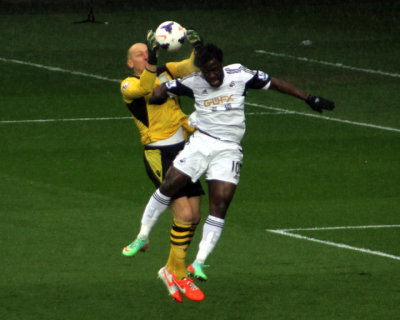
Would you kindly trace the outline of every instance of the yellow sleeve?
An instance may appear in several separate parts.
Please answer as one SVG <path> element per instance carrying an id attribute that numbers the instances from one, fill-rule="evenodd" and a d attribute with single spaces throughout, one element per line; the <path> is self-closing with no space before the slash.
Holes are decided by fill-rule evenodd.
<path id="1" fill-rule="evenodd" d="M 175 78 L 182 78 L 194 72 L 196 72 L 200 71 L 194 64 L 194 50 L 193 50 L 190 57 L 187 59 L 183 60 L 179 62 L 172 62 L 166 63 L 166 66 L 168 70 L 172 75 Z"/>
<path id="2" fill-rule="evenodd" d="M 135 77 L 131 77 L 127 78 L 121 82 L 120 90 L 123 96 L 125 102 L 130 102 L 131 100 L 143 97 L 151 93 L 153 89 L 156 77 L 156 73 L 151 72 L 145 69 L 140 77 L 140 79 Z"/>

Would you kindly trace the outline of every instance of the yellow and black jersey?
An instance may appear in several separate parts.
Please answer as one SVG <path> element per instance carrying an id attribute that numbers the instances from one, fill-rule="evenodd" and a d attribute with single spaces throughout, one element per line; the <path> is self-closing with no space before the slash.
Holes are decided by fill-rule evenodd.
<path id="1" fill-rule="evenodd" d="M 174 135 L 181 125 L 186 132 L 192 133 L 195 129 L 187 124 L 188 118 L 181 110 L 178 97 L 170 98 L 162 105 L 152 105 L 148 103 L 155 87 L 170 80 L 183 77 L 198 70 L 193 63 L 194 54 L 190 58 L 179 62 L 171 62 L 157 68 L 157 73 L 153 73 L 145 69 L 140 77 L 136 76 L 128 77 L 121 82 L 121 91 L 123 98 L 135 121 L 141 135 L 141 141 L 143 145 L 166 139 Z"/>

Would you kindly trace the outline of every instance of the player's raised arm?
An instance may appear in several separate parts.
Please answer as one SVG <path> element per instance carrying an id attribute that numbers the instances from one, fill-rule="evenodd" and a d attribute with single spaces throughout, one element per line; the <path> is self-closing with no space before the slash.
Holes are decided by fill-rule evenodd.
<path id="1" fill-rule="evenodd" d="M 304 91 L 296 87 L 292 84 L 283 80 L 275 78 L 271 78 L 270 89 L 276 90 L 283 93 L 291 95 L 305 101 L 314 111 L 321 113 L 323 109 L 326 110 L 333 110 L 335 106 L 334 102 L 328 100 L 321 97 L 311 95 Z"/>
<path id="2" fill-rule="evenodd" d="M 198 31 L 191 27 L 190 27 L 186 29 L 186 38 L 193 47 L 196 50 L 200 49 L 203 45 L 203 40 L 201 36 Z"/>
<path id="3" fill-rule="evenodd" d="M 151 72 L 156 72 L 157 70 L 157 60 L 159 45 L 156 40 L 154 32 L 150 29 L 147 34 L 147 39 L 148 59 L 146 69 Z"/>
<path id="4" fill-rule="evenodd" d="M 203 44 L 202 38 L 198 32 L 192 28 L 188 28 L 185 35 L 187 40 L 192 46 L 194 50 L 192 52 L 189 58 L 178 62 L 170 62 L 166 64 L 167 69 L 172 75 L 175 79 L 179 78 L 183 78 L 191 73 L 201 71 L 194 65 L 196 51 L 200 49 Z"/>

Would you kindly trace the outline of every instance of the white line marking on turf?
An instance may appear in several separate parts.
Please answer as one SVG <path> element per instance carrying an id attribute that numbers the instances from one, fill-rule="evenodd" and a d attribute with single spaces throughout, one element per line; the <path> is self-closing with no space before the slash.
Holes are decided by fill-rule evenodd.
<path id="1" fill-rule="evenodd" d="M 249 116 L 254 115 L 281 115 L 288 114 L 288 112 L 286 111 L 275 111 L 271 112 L 245 112 L 246 116 L 251 115 Z"/>
<path id="2" fill-rule="evenodd" d="M 368 226 L 351 226 L 329 227 L 300 228 L 286 229 L 267 229 L 267 231 L 273 233 L 282 235 L 294 238 L 305 240 L 322 244 L 355 251 L 370 254 L 384 257 L 396 260 L 400 260 L 400 256 L 389 254 L 379 251 L 372 250 L 364 248 L 356 247 L 341 243 L 329 241 L 322 240 L 315 238 L 304 236 L 292 231 L 312 231 L 335 230 L 365 229 L 388 228 L 399 228 L 400 225 L 370 225 Z"/>
<path id="3" fill-rule="evenodd" d="M 250 105 L 256 107 L 276 111 L 275 115 L 276 114 L 294 114 L 303 116 L 316 118 L 348 124 L 367 127 L 377 129 L 395 132 L 400 132 L 400 129 L 365 123 L 357 122 L 335 118 L 332 118 L 320 115 L 293 111 L 280 108 L 252 103 L 246 103 L 246 105 Z M 69 70 L 64 69 L 56 67 L 52 67 L 34 63 L 13 59 L 8 59 L 0 57 L 0 61 L 8 63 L 13 63 L 20 64 L 43 69 L 55 72 L 59 72 L 102 80 L 112 82 L 119 82 L 122 80 L 113 79 L 106 77 L 77 71 Z M 102 120 L 102 118 L 87 118 L 86 120 L 62 119 L 53 119 L 45 120 L 47 119 L 31 120 L 0 120 L 0 124 L 22 123 L 39 122 L 73 121 L 83 121 Z M 107 118 L 103 120 L 119 120 L 122 118 Z"/>
<path id="4" fill-rule="evenodd" d="M 315 118 L 332 121 L 348 124 L 383 130 L 388 131 L 400 133 L 400 129 L 394 128 L 365 123 L 357 122 L 335 118 L 332 118 L 320 115 L 306 113 L 288 110 L 280 108 L 252 103 L 245 103 L 248 105 L 264 109 L 271 110 L 275 112 L 250 112 L 245 115 L 279 115 L 292 114 Z M 79 121 L 93 121 L 116 120 L 120 120 L 133 119 L 130 117 L 104 117 L 102 118 L 86 118 L 56 119 L 34 119 L 12 120 L 0 120 L 0 124 L 7 124 L 30 123 L 37 123 L 56 122 Z"/>
<path id="5" fill-rule="evenodd" d="M 8 124 L 37 123 L 41 123 L 64 122 L 68 122 L 91 121 L 99 121 L 122 120 L 132 120 L 132 117 L 128 116 L 126 117 L 106 117 L 84 118 L 72 118 L 44 119 L 35 119 L 13 120 L 0 120 L 0 124 Z M 275 112 L 254 112 L 246 113 L 246 115 L 274 115 L 287 114 L 287 112 L 277 112 L 273 111 Z"/>
<path id="6" fill-rule="evenodd" d="M 8 59 L 0 57 L 0 61 L 10 63 L 20 64 L 38 68 L 43 69 L 54 72 L 68 73 L 69 74 L 81 76 L 102 80 L 113 82 L 118 82 L 119 84 L 122 80 L 114 79 L 98 75 L 76 71 L 64 69 L 57 67 L 53 67 L 24 61 L 13 59 Z"/>
<path id="7" fill-rule="evenodd" d="M 377 125 L 347 120 L 337 118 L 333 118 L 324 116 L 318 114 L 314 114 L 302 112 L 287 110 L 286 109 L 269 106 L 246 102 L 246 105 L 249 105 L 260 108 L 265 109 L 284 112 L 288 114 L 294 114 L 309 117 L 332 121 L 348 124 L 359 126 L 367 127 L 377 129 L 395 132 L 400 133 L 400 129 L 396 128 Z"/>
<path id="8" fill-rule="evenodd" d="M 363 229 L 367 229 L 388 228 L 400 228 L 400 225 L 394 224 L 396 225 L 374 225 L 354 226 L 342 226 L 324 227 L 320 227 L 302 228 L 298 228 L 280 229 L 278 230 L 291 232 L 292 231 L 314 231 L 335 230 L 342 230 Z"/>
<path id="9" fill-rule="evenodd" d="M 41 119 L 21 120 L 6 120 L 0 121 L 0 124 L 9 124 L 28 123 L 39 123 L 60 122 L 68 122 L 89 121 L 102 121 L 117 120 L 121 120 L 132 119 L 132 117 L 99 117 L 97 118 L 81 118 L 51 119 Z"/>
<path id="10" fill-rule="evenodd" d="M 255 50 L 256 53 L 264 54 L 272 56 L 293 59 L 295 60 L 308 62 L 321 64 L 343 69 L 347 69 L 349 70 L 362 72 L 374 74 L 386 76 L 398 78 L 400 78 L 400 74 L 396 73 L 387 72 L 379 70 L 368 69 L 356 67 L 345 65 L 341 63 L 334 63 L 326 61 L 318 60 L 313 59 L 304 57 L 299 57 L 285 54 L 272 52 L 263 50 Z"/>

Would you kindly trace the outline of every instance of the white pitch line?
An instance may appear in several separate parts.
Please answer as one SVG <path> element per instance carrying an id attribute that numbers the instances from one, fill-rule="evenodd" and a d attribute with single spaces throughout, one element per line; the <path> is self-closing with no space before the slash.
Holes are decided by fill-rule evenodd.
<path id="1" fill-rule="evenodd" d="M 277 108 L 269 106 L 246 102 L 246 105 L 250 105 L 252 106 L 276 111 L 283 114 L 293 114 L 321 119 L 354 125 L 366 127 L 400 133 L 400 129 L 371 124 L 352 121 L 335 118 L 332 118 L 320 115 L 300 112 L 288 110 L 281 108 Z M 0 61 L 8 63 L 12 63 L 30 66 L 55 72 L 59 72 L 102 80 L 112 82 L 116 82 L 120 83 L 122 81 L 120 80 L 106 77 L 82 72 L 64 69 L 56 67 L 52 67 L 35 63 L 29 62 L 13 59 L 9 59 L 0 57 Z M 0 121 L 0 124 L 12 123 L 35 122 L 44 122 L 67 121 L 72 121 L 74 120 L 51 119 L 49 120 L 6 120 Z M 280 53 L 275 55 L 281 55 Z M 82 121 L 81 119 L 76 121 Z M 110 118 L 110 120 L 114 118 Z"/>
<path id="2" fill-rule="evenodd" d="M 332 227 L 310 228 L 282 229 L 267 229 L 266 231 L 277 234 L 290 237 L 309 241 L 331 246 L 355 251 L 388 258 L 396 260 L 400 260 L 400 256 L 393 255 L 378 251 L 352 246 L 346 244 L 333 242 L 305 236 L 291 232 L 294 231 L 304 231 L 308 230 L 315 231 L 326 230 L 349 229 L 360 229 L 375 228 L 379 228 L 400 227 L 400 225 L 372 225 L 370 226 L 360 226 L 338 227 Z"/>
<path id="3" fill-rule="evenodd" d="M 28 123 L 39 123 L 60 122 L 68 122 L 89 121 L 102 121 L 117 120 L 121 120 L 132 119 L 132 117 L 99 117 L 97 118 L 72 118 L 60 119 L 41 119 L 21 120 L 6 120 L 0 121 L 0 124 L 9 124 Z"/>
<path id="4" fill-rule="evenodd" d="M 259 115 L 284 115 L 289 113 L 285 111 L 275 111 L 273 112 L 245 112 L 246 116 Z"/>
<path id="5" fill-rule="evenodd" d="M 38 68 L 43 69 L 54 72 L 68 73 L 69 74 L 87 77 L 111 82 L 116 82 L 120 83 L 121 81 L 122 80 L 114 79 L 94 74 L 86 73 L 83 72 L 64 69 L 57 67 L 53 67 L 40 64 L 13 59 L 8 59 L 0 57 L 0 61 L 8 63 L 11 63 L 25 65 Z"/>
<path id="6" fill-rule="evenodd" d="M 286 109 L 269 106 L 246 102 L 246 105 L 249 105 L 260 108 L 265 109 L 277 111 L 284 112 L 288 114 L 294 114 L 303 116 L 308 117 L 321 119 L 331 121 L 360 126 L 377 129 L 394 132 L 400 133 L 400 129 L 396 128 L 377 125 L 372 124 L 353 121 L 336 118 L 333 118 L 316 114 L 287 110 Z"/>
<path id="7" fill-rule="evenodd" d="M 357 122 L 335 118 L 332 118 L 320 115 L 300 112 L 269 106 L 252 103 L 245 103 L 248 105 L 260 108 L 274 111 L 273 113 L 269 112 L 260 112 L 256 113 L 252 112 L 246 113 L 246 115 L 277 115 L 292 114 L 315 118 L 331 121 L 348 124 L 365 127 L 394 132 L 400 133 L 400 129 L 394 128 L 365 123 Z M 82 118 L 60 119 L 39 119 L 7 120 L 0 120 L 0 124 L 7 124 L 30 123 L 44 123 L 49 122 L 84 121 L 90 121 L 113 120 L 120 120 L 131 119 L 131 117 L 107 117 L 105 118 Z"/>
<path id="8" fill-rule="evenodd" d="M 41 123 L 64 122 L 68 122 L 91 121 L 99 121 L 122 120 L 130 120 L 133 118 L 129 116 L 126 117 L 106 117 L 84 118 L 67 118 L 45 119 L 34 119 L 12 120 L 0 120 L 0 124 L 12 124 L 33 123 Z M 246 115 L 275 115 L 286 114 L 286 112 L 277 112 L 273 111 L 275 112 L 260 112 L 246 113 Z"/>
<path id="9" fill-rule="evenodd" d="M 313 59 L 304 57 L 299 57 L 285 54 L 272 52 L 263 50 L 255 50 L 256 53 L 264 54 L 272 56 L 285 58 L 308 62 L 321 64 L 343 69 L 347 69 L 349 70 L 362 72 L 374 74 L 386 76 L 398 78 L 400 78 L 400 74 L 383 71 L 380 70 L 368 69 L 356 67 L 345 65 L 341 63 L 334 63 L 326 61 Z"/>
<path id="10" fill-rule="evenodd" d="M 400 224 L 395 224 L 393 225 L 374 225 L 354 226 L 342 226 L 324 227 L 320 227 L 300 228 L 280 229 L 279 230 L 287 232 L 298 231 L 314 231 L 335 230 L 342 230 L 363 229 L 368 229 L 389 228 L 400 228 Z"/>

